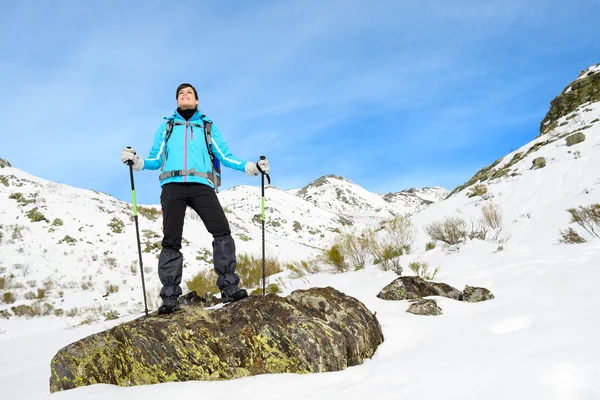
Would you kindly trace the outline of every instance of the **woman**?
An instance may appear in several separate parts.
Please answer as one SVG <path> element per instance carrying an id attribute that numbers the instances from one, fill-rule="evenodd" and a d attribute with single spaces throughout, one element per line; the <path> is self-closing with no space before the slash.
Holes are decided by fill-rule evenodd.
<path id="1" fill-rule="evenodd" d="M 198 97 L 196 89 L 190 84 L 184 83 L 177 88 L 176 95 L 178 108 L 174 114 L 162 123 L 155 135 L 153 147 L 148 158 L 139 158 L 133 148 L 125 148 L 121 153 L 121 161 L 126 164 L 131 163 L 134 171 L 160 169 L 164 171 L 159 177 L 162 189 L 161 196 L 161 204 L 163 216 L 163 231 L 162 250 L 159 258 L 158 273 L 163 287 L 160 293 L 163 303 L 158 310 L 159 314 L 168 314 L 179 309 L 178 297 L 183 293 L 180 286 L 182 277 L 183 257 L 180 252 L 186 207 L 190 206 L 200 217 L 208 231 L 213 235 L 213 250 L 214 268 L 218 275 L 217 282 L 223 302 L 237 301 L 248 296 L 247 292 L 239 287 L 239 277 L 236 273 L 235 243 L 231 235 L 229 224 L 215 191 L 219 184 L 220 177 L 213 157 L 225 166 L 240 171 L 245 171 L 250 177 L 269 172 L 269 162 L 264 158 L 256 163 L 242 160 L 232 155 L 221 134 L 208 118 L 198 111 Z"/>

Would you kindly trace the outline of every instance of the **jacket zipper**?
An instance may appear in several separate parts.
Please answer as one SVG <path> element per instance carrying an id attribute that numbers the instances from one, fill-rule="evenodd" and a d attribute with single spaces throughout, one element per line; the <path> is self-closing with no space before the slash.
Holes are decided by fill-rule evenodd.
<path id="1" fill-rule="evenodd" d="M 187 170 L 187 142 L 188 128 L 188 124 L 186 123 L 185 133 L 184 140 L 184 171 Z M 187 182 L 187 175 L 184 175 L 184 182 Z"/>

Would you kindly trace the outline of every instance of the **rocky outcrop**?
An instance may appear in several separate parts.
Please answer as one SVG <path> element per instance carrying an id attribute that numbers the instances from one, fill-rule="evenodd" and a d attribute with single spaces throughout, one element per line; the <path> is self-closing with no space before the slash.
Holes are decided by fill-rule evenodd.
<path id="1" fill-rule="evenodd" d="M 583 72 L 577 80 L 571 83 L 565 88 L 561 94 L 551 101 L 551 105 L 550 109 L 540 124 L 540 135 L 545 134 L 556 127 L 558 119 L 576 110 L 581 105 L 588 102 L 600 101 L 600 73 L 594 66 Z"/>
<path id="2" fill-rule="evenodd" d="M 441 315 L 442 311 L 433 299 L 423 299 L 429 296 L 440 296 L 449 298 L 460 301 L 471 302 L 479 302 L 489 300 L 494 298 L 493 294 L 488 289 L 480 287 L 473 287 L 466 285 L 462 292 L 447 284 L 440 282 L 427 281 L 417 276 L 404 276 L 395 280 L 383 288 L 377 296 L 378 297 L 385 300 L 418 300 L 410 305 L 407 312 L 419 315 Z"/>
<path id="3" fill-rule="evenodd" d="M 13 166 L 6 160 L 1 158 L 0 158 L 0 168 L 11 167 Z"/>
<path id="4" fill-rule="evenodd" d="M 462 293 L 453 287 L 444 283 L 427 281 L 417 276 L 404 276 L 395 280 L 381 290 L 377 297 L 386 300 L 403 300 L 418 299 L 429 296 L 441 296 L 451 298 L 455 300 L 462 300 Z"/>
<path id="5" fill-rule="evenodd" d="M 54 392 L 97 383 L 103 383 L 130 386 L 175 381 L 202 380 L 222 380 L 267 373 L 310 373 L 341 370 L 347 367 L 360 364 L 372 356 L 383 338 L 379 323 L 375 317 L 361 302 L 332 288 L 315 288 L 295 291 L 285 298 L 274 295 L 252 297 L 209 311 L 197 306 L 183 306 L 181 311 L 169 315 L 142 317 L 80 340 L 61 349 L 51 361 L 50 391 Z"/>

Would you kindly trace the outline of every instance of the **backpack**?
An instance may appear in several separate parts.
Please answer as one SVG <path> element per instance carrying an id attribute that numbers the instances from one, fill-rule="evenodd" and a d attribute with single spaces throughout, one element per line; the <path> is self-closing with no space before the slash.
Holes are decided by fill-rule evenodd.
<path id="1" fill-rule="evenodd" d="M 174 118 L 169 118 L 167 121 L 165 136 L 165 152 L 161 169 L 162 170 L 166 161 L 167 155 L 167 143 L 171 135 L 175 125 L 188 125 L 192 127 L 199 127 L 203 129 L 205 138 L 205 142 L 211 160 L 212 168 L 212 173 L 206 174 L 199 172 L 197 172 L 192 169 L 188 171 L 170 171 L 162 173 L 159 177 L 160 180 L 175 176 L 199 176 L 207 178 L 214 185 L 216 192 L 221 184 L 221 174 L 220 161 L 215 156 L 210 147 L 212 132 L 212 121 L 208 121 L 203 118 L 207 117 L 202 113 L 201 119 L 204 123 L 203 125 L 186 121 L 186 123 L 175 122 Z"/>

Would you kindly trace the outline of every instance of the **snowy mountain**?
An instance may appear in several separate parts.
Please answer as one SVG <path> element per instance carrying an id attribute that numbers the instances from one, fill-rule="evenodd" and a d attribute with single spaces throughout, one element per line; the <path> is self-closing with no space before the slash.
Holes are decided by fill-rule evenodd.
<path id="1" fill-rule="evenodd" d="M 80 189 L 38 178 L 11 166 L 8 161 L 2 160 L 0 171 L 0 276 L 4 278 L 6 290 L 13 297 L 0 306 L 6 315 L 11 315 L 10 308 L 22 305 L 40 305 L 67 313 L 107 315 L 117 309 L 123 314 L 139 311 L 142 303 L 135 229 L 131 205 L 99 192 Z M 326 182 L 321 178 L 301 190 L 282 191 L 272 186 L 266 187 L 266 238 L 268 255 L 288 262 L 316 255 L 335 238 L 339 232 L 359 230 L 393 214 L 387 210 L 392 209 L 384 199 L 340 177 Z M 259 256 L 261 247 L 260 188 L 247 186 L 237 186 L 218 194 L 228 217 L 238 252 Z M 156 265 L 162 237 L 162 219 L 159 205 L 138 206 L 146 285 L 153 300 L 160 287 L 156 272 Z M 212 268 L 212 238 L 194 212 L 188 209 L 182 250 L 186 269 L 184 281 L 201 270 Z M 402 201 L 392 208 L 397 212 L 407 212 L 429 203 L 424 198 L 429 190 L 413 189 L 403 192 Z M 349 214 L 349 209 L 330 207 L 341 202 L 337 195 L 342 190 L 346 190 L 343 200 L 350 204 L 367 206 L 366 198 L 382 207 L 365 216 Z M 306 196 L 311 187 L 318 186 L 322 189 Z M 434 194 L 446 192 L 441 188 L 429 198 L 437 199 Z"/>
<path id="2" fill-rule="evenodd" d="M 448 190 L 439 187 L 419 189 L 409 189 L 399 192 L 389 193 L 383 196 L 368 191 L 350 180 L 334 175 L 326 175 L 308 184 L 296 193 L 298 197 L 311 202 L 320 208 L 325 209 L 352 219 L 357 217 L 374 218 L 390 217 L 407 214 L 413 214 L 434 202 L 442 200 L 448 194 Z"/>

